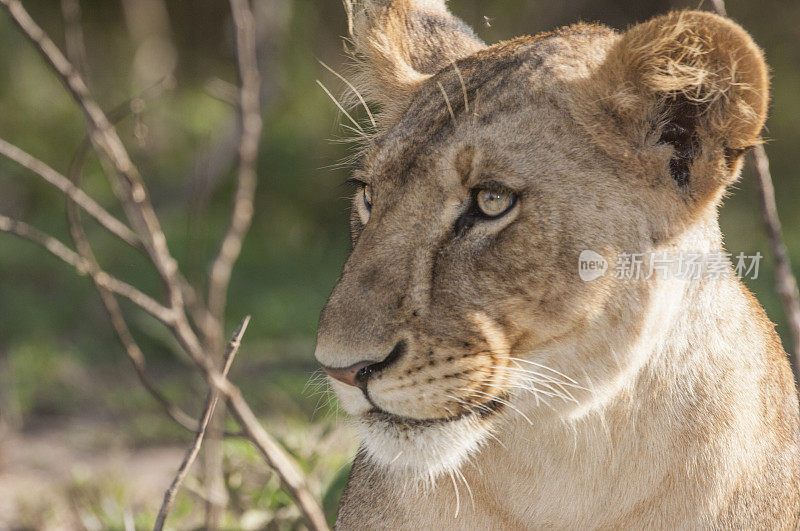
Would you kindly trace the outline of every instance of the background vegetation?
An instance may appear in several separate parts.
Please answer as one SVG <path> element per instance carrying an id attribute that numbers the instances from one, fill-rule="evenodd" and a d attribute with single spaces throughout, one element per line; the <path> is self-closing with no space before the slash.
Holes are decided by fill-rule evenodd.
<path id="1" fill-rule="evenodd" d="M 341 2 L 333 0 L 254 0 L 259 27 L 265 127 L 262 142 L 255 220 L 231 284 L 228 331 L 246 314 L 254 316 L 232 374 L 254 408 L 304 466 L 332 513 L 354 444 L 352 434 L 336 421 L 335 408 L 307 382 L 315 369 L 313 350 L 316 319 L 348 252 L 346 167 L 338 165 L 350 153 L 334 107 L 314 81 L 321 78 L 336 94 L 343 88 L 316 60 L 346 72 L 341 38 L 347 30 Z M 188 437 L 167 419 L 138 384 L 90 283 L 41 250 L 7 235 L 0 235 L 0 525 L 44 527 L 60 524 L 89 528 L 149 526 Z M 81 0 L 89 74 L 94 95 L 108 111 L 147 90 L 134 115 L 123 120 L 118 127 L 144 175 L 172 247 L 184 270 L 197 276 L 204 271 L 227 222 L 235 167 L 235 110 L 227 100 L 236 81 L 232 25 L 226 3 L 213 0 Z M 800 181 L 796 176 L 800 130 L 800 3 L 789 0 L 728 1 L 728 14 L 743 24 L 764 48 L 773 70 L 773 107 L 766 137 L 785 235 L 796 275 L 800 272 Z M 85 133 L 83 116 L 4 13 L 0 12 L 0 135 L 65 173 Z M 620 29 L 673 8 L 698 7 L 696 2 L 669 1 L 571 0 L 565 2 L 452 0 L 449 5 L 489 43 L 587 19 Z M 231 506 L 228 524 L 235 527 L 295 526 L 297 515 L 247 445 L 233 440 L 225 445 Z M 68 242 L 63 197 L 16 165 L 0 159 L 0 212 L 25 220 Z M 131 310 L 132 324 L 159 384 L 188 410 L 197 411 L 204 391 L 171 338 L 149 317 Z M 748 169 L 721 211 L 728 251 L 769 254 Z M 143 259 L 90 224 L 90 235 L 106 268 L 157 295 L 158 280 Z M 765 259 L 758 280 L 747 281 L 788 343 L 780 303 L 774 292 L 770 258 Z M 24 1 L 32 16 L 63 46 L 64 25 L 59 1 Z M 190 484 L 173 515 L 178 527 L 195 526 L 203 490 Z M 85 188 L 105 206 L 114 203 L 98 160 L 90 160 L 84 176 Z M 54 497 L 43 503 L 42 492 Z"/>

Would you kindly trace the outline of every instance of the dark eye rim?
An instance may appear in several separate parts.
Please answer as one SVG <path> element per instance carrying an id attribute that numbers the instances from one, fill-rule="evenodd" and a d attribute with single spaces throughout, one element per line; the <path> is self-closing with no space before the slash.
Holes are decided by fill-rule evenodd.
<path id="1" fill-rule="evenodd" d="M 470 190 L 470 207 L 468 211 L 476 217 L 488 220 L 493 220 L 501 218 L 508 214 L 516 205 L 518 201 L 518 194 L 504 186 L 498 184 L 488 183 Z M 509 195 L 511 200 L 507 208 L 501 212 L 495 215 L 486 214 L 480 207 L 478 203 L 478 195 L 483 192 L 488 192 Z"/>
<path id="2" fill-rule="evenodd" d="M 483 183 L 482 185 L 471 189 L 469 205 L 465 211 L 456 219 L 454 226 L 454 232 L 457 237 L 466 234 L 477 222 L 483 222 L 494 221 L 504 217 L 514 210 L 519 202 L 520 194 L 498 183 Z M 478 205 L 477 197 L 479 193 L 487 190 L 491 190 L 497 192 L 505 193 L 511 195 L 511 202 L 507 208 L 502 212 L 494 216 L 488 215 L 482 211 Z"/>
<path id="3" fill-rule="evenodd" d="M 362 198 L 364 205 L 368 212 L 371 212 L 372 207 L 372 203 L 367 199 L 367 187 L 370 185 L 364 184 L 362 187 Z"/>
<path id="4" fill-rule="evenodd" d="M 371 212 L 372 204 L 371 202 L 367 200 L 366 193 L 366 189 L 370 184 L 357 178 L 349 178 L 345 183 L 354 187 L 361 192 L 362 200 L 364 205 L 368 212 Z"/>

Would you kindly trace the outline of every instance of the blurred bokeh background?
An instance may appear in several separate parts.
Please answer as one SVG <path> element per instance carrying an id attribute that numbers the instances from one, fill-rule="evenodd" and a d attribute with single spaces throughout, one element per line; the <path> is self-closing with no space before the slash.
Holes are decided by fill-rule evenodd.
<path id="1" fill-rule="evenodd" d="M 254 317 L 231 375 L 261 417 L 312 477 L 313 487 L 333 510 L 354 444 L 354 437 L 326 395 L 308 381 L 314 371 L 313 348 L 317 315 L 335 281 L 348 250 L 346 168 L 340 165 L 352 148 L 334 105 L 314 82 L 318 78 L 339 95 L 345 87 L 316 60 L 346 72 L 341 36 L 347 33 L 342 6 L 338 0 L 253 0 L 258 26 L 264 119 L 255 220 L 231 284 L 228 331 L 247 313 Z M 190 436 L 172 425 L 138 383 L 91 284 L 39 248 L 0 233 L 0 526 L 111 528 L 149 525 Z M 236 113 L 229 100 L 237 85 L 232 24 L 227 3 L 217 0 L 80 0 L 90 88 L 107 111 L 139 96 L 134 112 L 120 121 L 119 130 L 146 179 L 174 253 L 189 278 L 201 279 L 225 228 L 231 200 L 236 159 Z M 765 50 L 773 72 L 773 100 L 766 138 L 785 236 L 796 273 L 800 273 L 800 150 L 800 2 L 790 0 L 729 0 L 728 14 L 746 27 Z M 85 133 L 82 114 L 4 13 L 0 11 L 0 135 L 65 173 Z M 487 43 L 580 21 L 598 21 L 619 29 L 674 8 L 699 7 L 697 2 L 658 0 L 568 0 L 561 2 L 525 0 L 450 0 L 451 9 L 471 24 Z M 232 506 L 225 525 L 250 528 L 295 526 L 297 516 L 258 457 L 241 441 L 225 442 L 226 478 Z M 789 344 L 749 167 L 721 210 L 728 251 L 767 255 L 757 279 L 747 281 Z M 199 409 L 205 389 L 167 332 L 142 312 L 126 305 L 134 333 L 146 353 L 154 377 L 169 396 L 191 412 Z M 37 177 L 9 161 L 0 158 L 0 213 L 20 218 L 68 242 L 63 198 Z M 88 231 L 103 266 L 156 296 L 160 288 L 151 266 L 91 223 Z M 61 1 L 25 0 L 23 5 L 63 48 L 65 35 Z M 178 528 L 197 526 L 203 495 L 199 479 L 190 480 L 171 521 Z M 99 162 L 92 157 L 85 168 L 84 188 L 121 218 Z"/>

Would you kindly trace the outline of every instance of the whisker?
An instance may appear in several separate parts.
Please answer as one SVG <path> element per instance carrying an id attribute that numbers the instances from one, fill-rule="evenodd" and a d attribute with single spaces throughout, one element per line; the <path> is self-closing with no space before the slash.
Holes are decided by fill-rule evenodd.
<path id="1" fill-rule="evenodd" d="M 483 403 L 472 404 L 464 400 L 454 396 L 450 395 L 444 395 L 453 400 L 460 405 L 463 406 L 466 411 L 471 414 L 477 412 L 482 412 L 491 413 L 492 409 L 487 405 Z"/>
<path id="2" fill-rule="evenodd" d="M 326 380 L 326 377 L 321 369 L 316 369 L 318 370 L 313 371 L 309 377 L 304 387 L 302 392 L 305 393 L 311 385 L 318 385 L 322 383 Z"/>
<path id="3" fill-rule="evenodd" d="M 353 123 L 360 133 L 365 139 L 369 140 L 369 137 L 364 131 L 360 125 L 344 108 L 327 88 L 320 80 L 316 80 L 316 82 L 323 90 L 334 103 L 341 112 Z"/>
<path id="4" fill-rule="evenodd" d="M 437 81 L 437 84 L 441 92 L 444 97 L 446 104 L 452 120 L 455 122 L 455 116 L 448 96 L 446 92 L 441 83 L 441 82 Z"/>
<path id="5" fill-rule="evenodd" d="M 575 385 L 579 385 L 578 382 L 566 375 L 552 368 L 542 364 L 530 360 L 520 359 L 522 358 L 509 357 L 509 359 L 515 361 L 523 363 L 527 363 L 541 368 L 552 372 L 566 379 Z"/>
<path id="6" fill-rule="evenodd" d="M 341 124 L 343 128 L 351 131 L 357 133 L 361 134 L 364 132 L 361 130 L 345 124 Z M 346 142 L 361 142 L 364 140 L 371 140 L 368 136 L 364 136 L 364 139 L 359 138 L 353 139 L 340 139 Z"/>
<path id="7" fill-rule="evenodd" d="M 578 384 L 573 383 L 560 380 L 550 375 L 548 375 L 529 369 L 517 366 L 514 367 L 498 367 L 498 369 L 505 369 L 511 372 L 516 372 L 520 374 L 525 374 L 536 378 L 538 381 L 554 383 L 560 387 L 565 386 L 581 390 L 589 390 Z"/>
<path id="8" fill-rule="evenodd" d="M 460 509 L 460 497 L 459 492 L 452 469 L 448 471 L 449 475 L 452 482 L 456 497 L 456 512 L 455 510 L 454 518 L 458 517 Z"/>
<path id="9" fill-rule="evenodd" d="M 359 100 L 366 111 L 371 122 L 373 127 L 377 128 L 376 120 L 375 120 L 373 115 L 365 100 L 357 89 L 343 76 L 334 70 L 322 61 L 318 59 L 318 62 L 325 68 L 336 76 L 346 84 L 353 92 Z"/>
<path id="10" fill-rule="evenodd" d="M 552 391 L 556 395 L 569 400 L 579 405 L 579 402 L 565 386 L 580 387 L 569 383 L 559 381 L 559 380 L 541 374 L 534 371 L 528 371 L 524 369 L 520 369 L 525 374 L 529 373 L 535 377 L 531 378 L 526 378 L 544 386 Z M 519 368 L 509 368 L 509 372 L 513 372 Z M 557 390 L 554 385 L 558 387 Z M 498 369 L 502 369 L 499 366 Z"/>
<path id="11" fill-rule="evenodd" d="M 485 434 L 489 437 L 493 439 L 495 441 L 502 447 L 506 450 L 508 450 L 507 446 L 498 438 L 495 434 L 488 430 L 486 430 Z"/>
<path id="12" fill-rule="evenodd" d="M 454 69 L 460 81 L 462 89 L 465 107 L 465 112 L 469 113 L 469 105 L 467 92 L 464 80 L 460 70 L 455 61 L 453 59 L 452 64 Z"/>
<path id="13" fill-rule="evenodd" d="M 516 412 L 520 415 L 531 425 L 534 423 L 521 411 L 508 401 L 494 396 L 479 390 L 471 390 L 467 388 L 462 388 L 461 391 L 470 392 L 475 395 L 482 396 L 490 399 L 497 402 L 510 408 Z"/>
<path id="14" fill-rule="evenodd" d="M 484 385 L 506 391 L 510 389 L 514 389 L 523 391 L 532 392 L 537 400 L 537 406 L 540 395 L 551 397 L 561 398 L 566 401 L 568 399 L 564 395 L 556 392 L 542 390 L 532 385 L 524 386 L 520 384 L 516 384 L 502 387 L 500 386 L 489 384 L 484 384 Z"/>
<path id="15" fill-rule="evenodd" d="M 456 468 L 454 471 L 457 476 L 460 477 L 466 488 L 470 497 L 471 503 L 473 510 L 475 510 L 475 504 L 473 494 L 471 488 L 462 472 Z"/>

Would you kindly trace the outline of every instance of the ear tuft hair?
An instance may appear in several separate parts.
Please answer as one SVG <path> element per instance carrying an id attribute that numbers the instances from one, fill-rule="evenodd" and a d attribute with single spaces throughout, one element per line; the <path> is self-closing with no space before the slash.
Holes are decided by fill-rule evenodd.
<path id="1" fill-rule="evenodd" d="M 392 121 L 391 115 L 396 114 L 424 81 L 457 59 L 468 56 L 486 47 L 468 25 L 450 13 L 443 0 L 344 0 L 353 47 L 350 51 L 356 60 L 357 66 L 355 85 L 364 92 L 365 98 L 382 105 L 384 121 Z"/>
<path id="2" fill-rule="evenodd" d="M 703 116 L 710 134 L 722 136 L 728 148 L 743 149 L 756 144 L 766 116 L 768 100 L 768 76 L 763 54 L 747 32 L 730 20 L 708 12 L 685 11 L 671 13 L 636 26 L 623 35 L 620 41 L 609 54 L 605 67 L 617 84 L 621 80 L 638 93 L 656 99 L 658 104 L 668 107 L 670 102 L 678 101 L 691 103 Z M 625 109 L 636 99 L 622 96 L 619 110 L 624 114 L 632 109 Z"/>
<path id="3" fill-rule="evenodd" d="M 660 159 L 649 147 L 666 144 L 674 148 L 668 170 L 677 184 L 697 197 L 718 197 L 716 192 L 736 178 L 741 153 L 759 142 L 768 107 L 768 71 L 762 52 L 747 32 L 731 20 L 708 12 L 679 10 L 631 27 L 612 44 L 603 62 L 586 81 L 576 102 L 576 115 L 601 147 L 613 156 L 631 162 L 638 157 L 641 171 L 653 174 Z"/>

